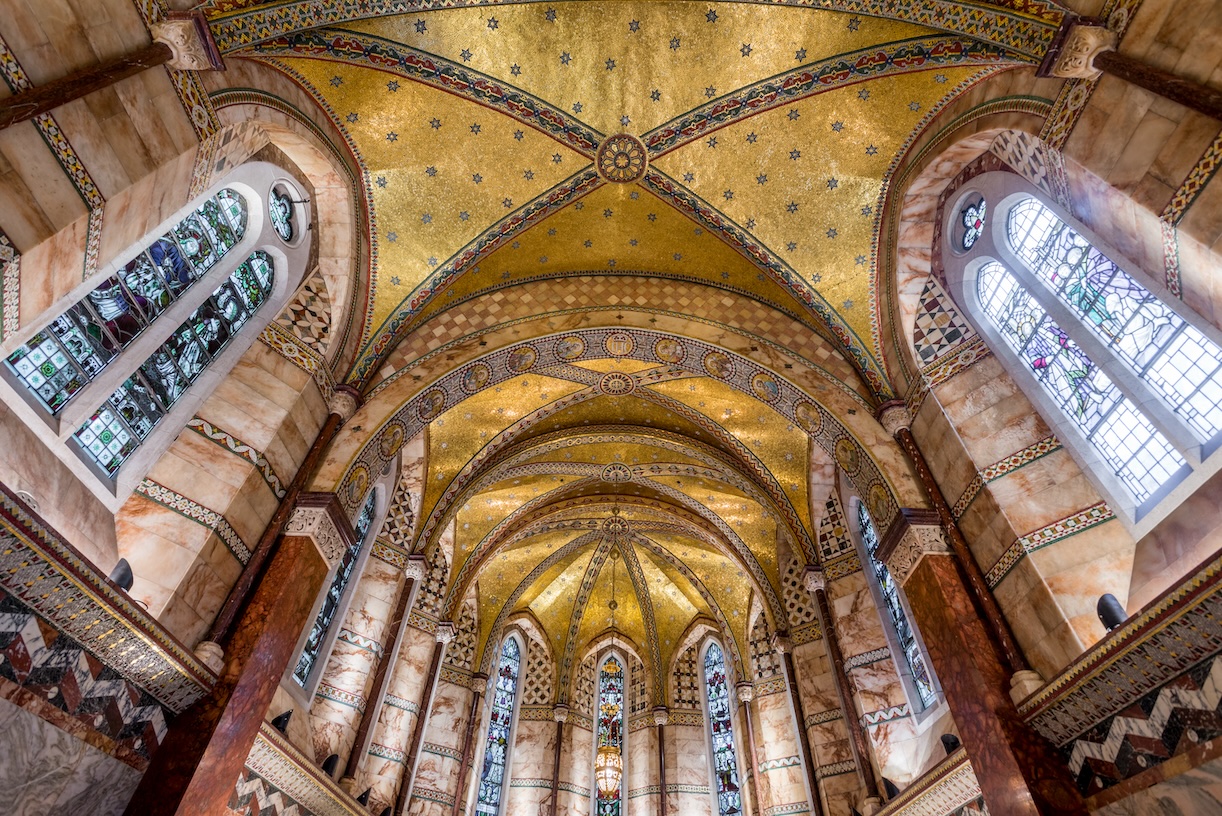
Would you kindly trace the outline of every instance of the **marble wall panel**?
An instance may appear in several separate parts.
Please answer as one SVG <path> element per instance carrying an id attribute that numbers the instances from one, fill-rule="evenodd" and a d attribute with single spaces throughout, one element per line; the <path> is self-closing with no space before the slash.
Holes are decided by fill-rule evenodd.
<path id="1" fill-rule="evenodd" d="M 859 807 L 864 797 L 858 782 L 857 774 L 851 771 L 821 778 L 819 782 L 821 797 L 824 804 L 824 816 L 849 816 L 853 809 Z"/>
<path id="2" fill-rule="evenodd" d="M 1222 548 L 1222 474 L 1217 474 L 1185 501 L 1152 531 L 1138 542 L 1135 550 L 1126 608 L 1131 612 L 1136 612 L 1192 572 L 1194 568 Z"/>
<path id="3" fill-rule="evenodd" d="M 702 785 L 707 787 L 710 783 L 709 751 L 707 735 L 702 727 L 692 726 L 668 725 L 665 732 L 666 742 L 667 784 Z"/>
<path id="4" fill-rule="evenodd" d="M 1099 816 L 1192 816 L 1222 812 L 1222 759 L 1215 759 L 1199 766 L 1140 790 L 1125 798 L 1105 806 L 1094 812 Z"/>

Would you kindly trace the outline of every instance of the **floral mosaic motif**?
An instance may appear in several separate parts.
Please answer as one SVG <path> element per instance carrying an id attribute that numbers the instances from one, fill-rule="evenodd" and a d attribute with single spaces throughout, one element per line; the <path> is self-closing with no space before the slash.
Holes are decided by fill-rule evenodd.
<path id="1" fill-rule="evenodd" d="M 724 655 L 718 643 L 710 643 L 706 650 L 703 666 L 708 708 L 708 719 L 712 742 L 712 762 L 715 781 L 719 816 L 736 816 L 743 811 L 733 733 L 731 700 Z"/>
<path id="2" fill-rule="evenodd" d="M 506 780 L 507 756 L 521 662 L 521 649 L 517 639 L 510 637 L 505 640 L 495 678 L 492 695 L 492 708 L 484 752 L 475 812 L 495 816 L 499 813 L 501 799 Z"/>
<path id="3" fill-rule="evenodd" d="M 621 662 L 614 656 L 605 660 L 599 671 L 598 684 L 597 734 L 596 749 L 606 746 L 614 747 L 624 756 L 625 710 L 625 670 Z M 620 787 L 606 794 L 601 790 L 596 790 L 594 816 L 621 816 L 624 782 L 621 777 Z"/>
<path id="4" fill-rule="evenodd" d="M 627 134 L 619 134 L 610 137 L 599 146 L 595 160 L 600 176 L 609 182 L 622 183 L 633 182 L 641 177 L 645 171 L 646 161 L 645 148 L 637 138 Z"/>

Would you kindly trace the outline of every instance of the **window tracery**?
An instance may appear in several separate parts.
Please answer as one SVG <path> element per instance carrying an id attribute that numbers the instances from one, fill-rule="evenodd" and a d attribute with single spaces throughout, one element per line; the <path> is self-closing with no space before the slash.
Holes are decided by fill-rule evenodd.
<path id="1" fill-rule="evenodd" d="M 595 751 L 606 746 L 614 747 L 624 757 L 625 675 L 623 663 L 614 655 L 604 660 L 598 676 L 598 714 Z M 616 790 L 606 793 L 595 788 L 595 816 L 621 816 L 624 779 L 621 775 L 620 786 Z"/>
<path id="2" fill-rule="evenodd" d="M 505 638 L 493 688 L 492 704 L 476 806 L 476 813 L 494 816 L 499 813 L 507 772 L 508 755 L 521 661 L 521 646 L 516 637 Z"/>
<path id="3" fill-rule="evenodd" d="M 733 732 L 731 699 L 724 654 L 718 643 L 710 642 L 706 649 L 703 667 L 709 726 L 712 745 L 712 766 L 718 812 L 718 816 L 732 816 L 743 813 L 743 808 Z"/>

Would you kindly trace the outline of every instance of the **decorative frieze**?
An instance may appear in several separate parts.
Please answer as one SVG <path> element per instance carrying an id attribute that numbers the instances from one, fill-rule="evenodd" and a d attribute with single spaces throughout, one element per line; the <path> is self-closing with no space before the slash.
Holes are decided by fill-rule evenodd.
<path id="1" fill-rule="evenodd" d="M 918 778 L 878 812 L 878 816 L 945 816 L 982 800 L 981 788 L 964 749 L 959 749 L 931 771 Z"/>
<path id="2" fill-rule="evenodd" d="M 284 535 L 308 537 L 313 541 L 331 568 L 338 564 L 346 549 L 350 546 L 353 533 L 349 528 L 345 533 L 335 517 L 336 513 L 331 507 L 312 503 L 299 503 L 284 526 Z"/>
<path id="3" fill-rule="evenodd" d="M 1115 50 L 1117 39 L 1116 33 L 1103 26 L 1093 25 L 1074 24 L 1070 28 L 1049 73 L 1054 77 L 1069 79 L 1097 79 L 1102 73 L 1093 63 L 1095 56 L 1104 51 Z"/>
<path id="4" fill-rule="evenodd" d="M 224 66 L 202 12 L 170 12 L 158 22 L 151 24 L 150 29 L 154 40 L 169 47 L 172 53 L 168 66 L 179 71 L 223 70 Z"/>
<path id="5" fill-rule="evenodd" d="M 1115 515 L 1105 502 L 1101 502 L 1043 527 L 1019 538 L 1010 546 L 987 572 L 985 577 L 989 588 L 995 588 L 1018 563 L 1029 554 L 1091 528 L 1114 519 Z"/>
<path id="6" fill-rule="evenodd" d="M 256 775 L 268 785 L 296 803 L 301 810 L 314 816 L 367 816 L 368 811 L 346 793 L 318 767 L 289 743 L 287 739 L 267 723 L 263 723 L 246 762 L 247 778 L 239 780 L 235 793 L 249 801 L 250 773 Z"/>
<path id="7" fill-rule="evenodd" d="M 886 555 L 885 562 L 894 580 L 902 586 L 906 582 L 922 559 L 928 555 L 949 553 L 950 549 L 940 526 L 929 524 L 908 524 L 899 539 Z M 883 555 L 881 546 L 879 556 Z"/>

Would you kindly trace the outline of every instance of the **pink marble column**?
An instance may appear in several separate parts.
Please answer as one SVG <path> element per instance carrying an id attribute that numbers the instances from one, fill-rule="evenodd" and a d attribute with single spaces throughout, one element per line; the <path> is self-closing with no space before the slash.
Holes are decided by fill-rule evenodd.
<path id="1" fill-rule="evenodd" d="M 758 757 L 756 736 L 751 707 L 754 696 L 754 685 L 749 681 L 741 681 L 736 686 L 736 691 L 746 728 L 745 742 L 748 747 L 748 756 L 744 758 L 749 762 L 748 773 L 744 775 L 750 782 L 752 805 L 750 811 L 757 816 L 762 816 L 763 810 L 760 780 L 759 782 L 760 766 Z"/>
<path id="2" fill-rule="evenodd" d="M 782 661 L 784 669 L 784 676 L 798 722 L 803 726 L 799 728 L 800 746 L 809 782 L 811 810 L 812 816 L 822 816 L 822 809 L 817 790 L 817 776 L 813 753 L 808 732 L 804 726 L 806 718 L 795 673 L 791 642 L 786 633 L 778 632 L 773 638 L 773 647 Z"/>
<path id="3" fill-rule="evenodd" d="M 465 802 L 468 783 L 467 778 L 472 759 L 475 742 L 474 734 L 476 726 L 480 719 L 480 703 L 488 683 L 488 675 L 480 672 L 473 675 L 470 686 L 472 698 L 465 731 L 461 747 L 462 758 L 458 773 L 458 782 L 453 811 L 453 816 L 457 816 L 462 810 Z M 509 793 L 507 788 L 502 794 L 507 798 Z"/>
<path id="4" fill-rule="evenodd" d="M 446 645 L 455 637 L 454 625 L 448 622 L 438 623 L 435 638 L 435 645 L 426 678 L 424 691 L 411 741 L 405 754 L 405 773 L 400 785 L 395 807 L 395 816 L 403 816 L 408 812 L 407 808 L 416 779 L 421 747 L 423 743 L 425 731 L 429 723 L 429 715 L 432 709 L 439 679 L 440 668 Z"/>

